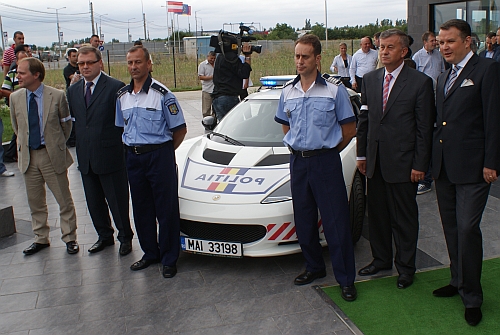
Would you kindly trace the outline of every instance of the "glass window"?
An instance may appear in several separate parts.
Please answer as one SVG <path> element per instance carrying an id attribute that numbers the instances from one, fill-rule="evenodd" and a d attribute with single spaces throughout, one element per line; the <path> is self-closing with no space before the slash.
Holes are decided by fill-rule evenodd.
<path id="1" fill-rule="evenodd" d="M 485 42 L 485 38 L 488 32 L 497 30 L 500 25 L 500 11 L 496 4 L 496 0 L 488 1 L 468 1 L 431 5 L 432 25 L 432 30 L 437 34 L 441 25 L 445 22 L 451 19 L 462 19 L 467 21 L 471 25 L 473 43 L 472 47 L 474 51 L 479 52 L 484 49 Z"/>

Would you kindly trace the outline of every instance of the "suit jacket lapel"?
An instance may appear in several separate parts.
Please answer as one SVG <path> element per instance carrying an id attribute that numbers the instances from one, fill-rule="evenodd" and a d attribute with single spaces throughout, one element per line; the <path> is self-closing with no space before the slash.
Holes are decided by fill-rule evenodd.
<path id="1" fill-rule="evenodd" d="M 391 107 L 394 102 L 402 91 L 406 84 L 408 73 L 408 68 L 404 65 L 393 86 L 390 92 L 383 117 L 389 113 Z"/>
<path id="2" fill-rule="evenodd" d="M 48 114 L 52 111 L 51 106 L 53 97 L 51 91 L 47 90 L 47 86 L 44 87 L 43 96 L 43 130 L 45 133 L 45 127 L 47 123 L 48 118 Z"/>
<path id="3" fill-rule="evenodd" d="M 445 98 L 445 100 L 452 95 L 455 90 L 459 87 L 460 87 L 464 79 L 466 79 L 473 70 L 478 60 L 478 56 L 474 54 L 463 69 L 453 85 L 450 89 L 448 93 Z"/>

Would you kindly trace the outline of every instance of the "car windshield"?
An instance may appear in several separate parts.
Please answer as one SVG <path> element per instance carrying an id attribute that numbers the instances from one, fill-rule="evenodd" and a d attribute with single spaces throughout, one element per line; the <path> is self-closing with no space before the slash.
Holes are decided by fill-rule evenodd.
<path id="1" fill-rule="evenodd" d="M 224 118 L 218 126 L 213 131 L 225 135 L 240 142 L 246 146 L 266 147 L 271 146 L 283 146 L 283 138 L 284 136 L 281 125 L 274 120 L 278 104 L 278 100 L 260 99 L 248 99 L 239 104 L 229 113 Z M 211 136 L 211 139 L 218 142 L 227 143 L 222 137 Z"/>

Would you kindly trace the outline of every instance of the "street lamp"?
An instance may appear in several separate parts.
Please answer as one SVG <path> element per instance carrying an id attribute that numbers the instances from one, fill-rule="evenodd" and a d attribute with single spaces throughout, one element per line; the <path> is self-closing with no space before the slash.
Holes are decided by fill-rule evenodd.
<path id="1" fill-rule="evenodd" d="M 57 8 L 47 7 L 47 9 L 52 9 L 56 11 L 56 15 L 57 31 L 58 40 L 59 50 L 59 55 L 61 58 L 61 42 L 60 29 L 58 17 L 58 11 L 62 9 L 65 9 L 66 7 Z"/>
<path id="2" fill-rule="evenodd" d="M 129 26 L 130 20 L 134 20 L 136 18 L 131 18 L 129 19 L 128 20 L 128 37 L 127 39 L 129 43 L 131 42 L 131 38 Z"/>

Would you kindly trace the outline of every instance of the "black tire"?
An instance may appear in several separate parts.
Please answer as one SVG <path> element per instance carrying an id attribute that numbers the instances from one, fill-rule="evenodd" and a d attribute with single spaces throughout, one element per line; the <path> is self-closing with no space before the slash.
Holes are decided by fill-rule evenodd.
<path id="1" fill-rule="evenodd" d="M 359 171 L 356 171 L 353 181 L 351 189 L 349 201 L 350 215 L 350 221 L 352 237 L 353 244 L 356 244 L 359 240 L 362 233 L 363 223 L 365 215 L 365 194 L 363 178 Z"/>

